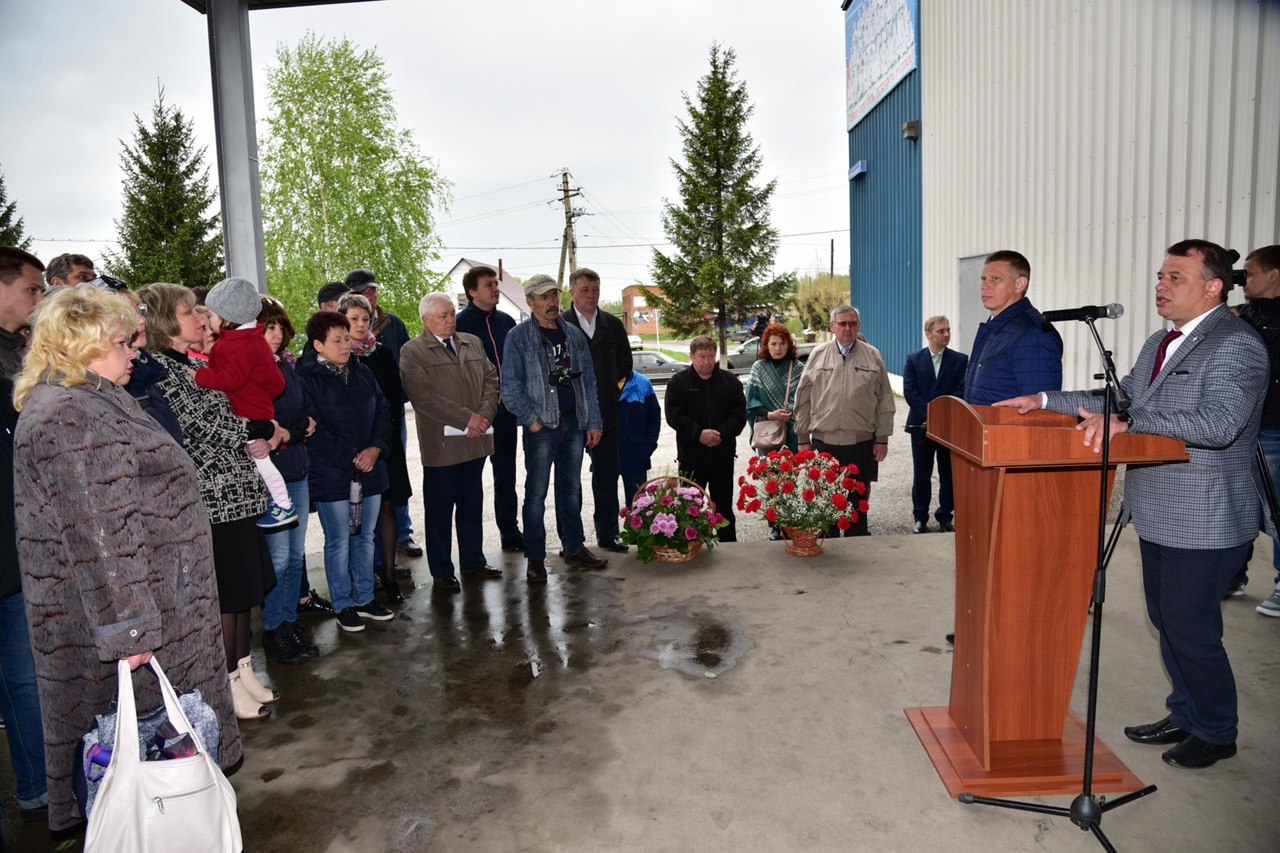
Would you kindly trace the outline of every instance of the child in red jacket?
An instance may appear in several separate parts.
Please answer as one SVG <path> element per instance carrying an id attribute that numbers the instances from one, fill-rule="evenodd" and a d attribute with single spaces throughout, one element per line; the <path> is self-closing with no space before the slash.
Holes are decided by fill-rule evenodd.
<path id="1" fill-rule="evenodd" d="M 220 282 L 208 294 L 205 301 L 213 331 L 219 335 L 209 354 L 208 366 L 194 371 L 194 381 L 201 387 L 226 393 L 235 415 L 257 420 L 274 420 L 274 399 L 284 391 L 284 380 L 271 349 L 257 323 L 261 305 L 256 287 L 245 278 L 233 277 Z M 297 522 L 297 515 L 282 477 L 269 457 L 265 442 L 258 440 L 248 444 L 248 449 L 270 494 L 267 510 L 257 523 L 260 528 L 269 529 L 285 526 Z"/>

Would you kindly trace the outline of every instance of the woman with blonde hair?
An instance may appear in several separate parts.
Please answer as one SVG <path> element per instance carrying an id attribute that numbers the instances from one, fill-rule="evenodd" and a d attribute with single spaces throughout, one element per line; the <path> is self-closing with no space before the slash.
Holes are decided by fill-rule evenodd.
<path id="1" fill-rule="evenodd" d="M 137 316 L 128 303 L 114 294 L 84 285 L 60 291 L 40 305 L 33 322 L 32 341 L 14 391 L 14 406 L 21 411 L 13 440 L 18 550 L 38 682 L 47 758 L 50 829 L 63 830 L 80 822 L 71 780 L 81 738 L 116 696 L 116 661 L 127 660 L 134 669 L 156 652 L 175 686 L 197 690 L 218 716 L 221 730 L 216 758 L 224 769 L 240 760 L 242 752 L 223 655 L 210 528 L 191 458 L 123 388 L 130 378 Z M 154 680 L 146 676 L 136 680 L 140 712 L 159 707 L 163 701 Z"/>

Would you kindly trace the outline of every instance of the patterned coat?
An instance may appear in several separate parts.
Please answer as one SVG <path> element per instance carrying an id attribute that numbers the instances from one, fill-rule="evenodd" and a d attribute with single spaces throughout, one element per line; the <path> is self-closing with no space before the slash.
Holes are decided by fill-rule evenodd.
<path id="1" fill-rule="evenodd" d="M 1154 381 L 1149 381 L 1163 329 L 1148 337 L 1131 372 L 1120 381 L 1132 401 L 1130 432 L 1159 435 L 1185 440 L 1190 462 L 1127 468 L 1124 486 L 1124 506 L 1141 538 L 1160 545 L 1190 549 L 1222 549 L 1251 541 L 1257 536 L 1263 511 L 1261 482 L 1254 455 L 1269 371 L 1267 350 L 1257 333 L 1223 304 L 1205 316 L 1162 366 Z M 1101 412 L 1103 399 L 1084 391 L 1048 394 L 1049 410 L 1076 415 L 1079 405 L 1094 412 Z"/>
<path id="2" fill-rule="evenodd" d="M 268 493 L 245 446 L 249 440 L 248 421 L 235 415 L 225 394 L 200 388 L 186 369 L 186 365 L 166 353 L 155 353 L 154 359 L 169 373 L 155 383 L 181 426 L 184 448 L 195 463 L 202 498 L 212 525 L 261 516 L 267 505 Z"/>
<path id="3" fill-rule="evenodd" d="M 13 439 L 18 547 L 45 734 L 50 828 L 63 830 L 82 819 L 74 802 L 70 773 L 80 738 L 116 696 L 115 660 L 154 649 L 172 682 L 181 689 L 198 689 L 218 715 L 221 728 L 219 762 L 225 768 L 240 759 L 242 751 L 227 680 L 208 516 L 201 502 L 193 461 L 125 390 L 90 373 L 89 384 L 70 388 L 38 385 L 27 399 Z M 163 704 L 152 677 L 135 677 L 140 714 Z"/>

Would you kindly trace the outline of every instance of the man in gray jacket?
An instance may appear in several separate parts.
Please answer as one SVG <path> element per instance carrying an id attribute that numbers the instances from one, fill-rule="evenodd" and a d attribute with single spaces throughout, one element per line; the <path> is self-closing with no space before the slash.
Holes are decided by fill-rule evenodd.
<path id="1" fill-rule="evenodd" d="M 1027 412 L 1041 408 L 1080 416 L 1084 443 L 1099 453 L 1104 432 L 1162 435 L 1185 441 L 1190 462 L 1129 468 L 1124 482 L 1124 508 L 1139 536 L 1147 613 L 1158 633 L 1162 660 L 1172 683 L 1165 719 L 1124 729 L 1127 738 L 1142 744 L 1174 745 L 1161 757 L 1175 767 L 1202 768 L 1237 754 L 1237 689 L 1222 640 L 1223 624 L 1220 601 L 1257 532 L 1263 509 L 1262 486 L 1254 455 L 1269 372 L 1267 348 L 1256 332 L 1226 307 L 1234 253 L 1205 240 L 1186 240 L 1170 246 L 1156 280 L 1155 299 L 1158 314 L 1172 325 L 1148 337 L 1131 372 L 1120 381 L 1132 404 L 1128 411 L 1103 424 L 1102 399 L 1085 390 L 1031 395 L 994 403 Z"/>
<path id="2" fill-rule="evenodd" d="M 451 526 L 455 510 L 462 573 L 485 579 L 501 577 L 500 571 L 487 564 L 483 551 L 483 471 L 485 460 L 494 450 L 491 423 L 497 411 L 499 389 L 497 371 L 487 357 L 478 337 L 456 331 L 455 305 L 448 295 L 436 292 L 425 295 L 419 306 L 424 329 L 420 336 L 404 345 L 401 353 L 400 368 L 403 387 L 414 409 L 423 468 L 423 495 L 426 524 L 426 556 L 436 589 L 455 592 L 461 588 L 453 569 Z"/>
<path id="3" fill-rule="evenodd" d="M 798 385 L 793 415 L 800 449 L 831 453 L 843 465 L 857 465 L 857 494 L 850 494 L 850 501 L 859 508 L 858 519 L 845 532 L 846 536 L 869 535 L 866 506 L 870 496 L 870 483 L 877 478 L 877 466 L 887 455 L 889 435 L 893 432 L 895 403 L 886 368 L 879 351 L 864 340 L 859 340 L 860 316 L 856 308 L 845 305 L 833 309 L 830 327 L 835 339 L 816 348 L 810 356 Z M 834 526 L 827 535 L 840 535 Z"/>

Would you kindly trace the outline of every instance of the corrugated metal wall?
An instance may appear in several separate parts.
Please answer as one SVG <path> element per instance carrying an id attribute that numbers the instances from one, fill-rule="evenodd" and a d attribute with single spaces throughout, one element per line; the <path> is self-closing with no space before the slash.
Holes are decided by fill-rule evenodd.
<path id="1" fill-rule="evenodd" d="M 921 174 L 920 141 L 903 140 L 902 123 L 920 119 L 920 70 L 915 71 L 897 85 L 848 135 L 850 166 L 863 159 L 868 163 L 866 175 L 850 183 L 851 303 L 860 310 L 863 335 L 881 351 L 890 373 L 902 374 L 906 355 L 924 345 L 921 321 Z"/>
<path id="2" fill-rule="evenodd" d="M 922 80 L 923 305 L 957 317 L 957 259 L 1005 248 L 1021 250 L 1033 264 L 1029 297 L 1042 310 L 1119 302 L 1127 308 L 1123 319 L 1099 324 L 1122 372 L 1131 364 L 1143 340 L 1162 323 L 1153 306 L 1154 275 L 1169 244 L 1187 237 L 1205 237 L 1241 251 L 1280 242 L 1280 196 L 1280 2 L 1251 0 L 971 0 L 965 3 L 922 2 L 921 23 L 929 73 Z M 1067 387 L 1091 387 L 1100 363 L 1084 324 L 1059 325 L 1066 345 L 1064 368 Z"/>

